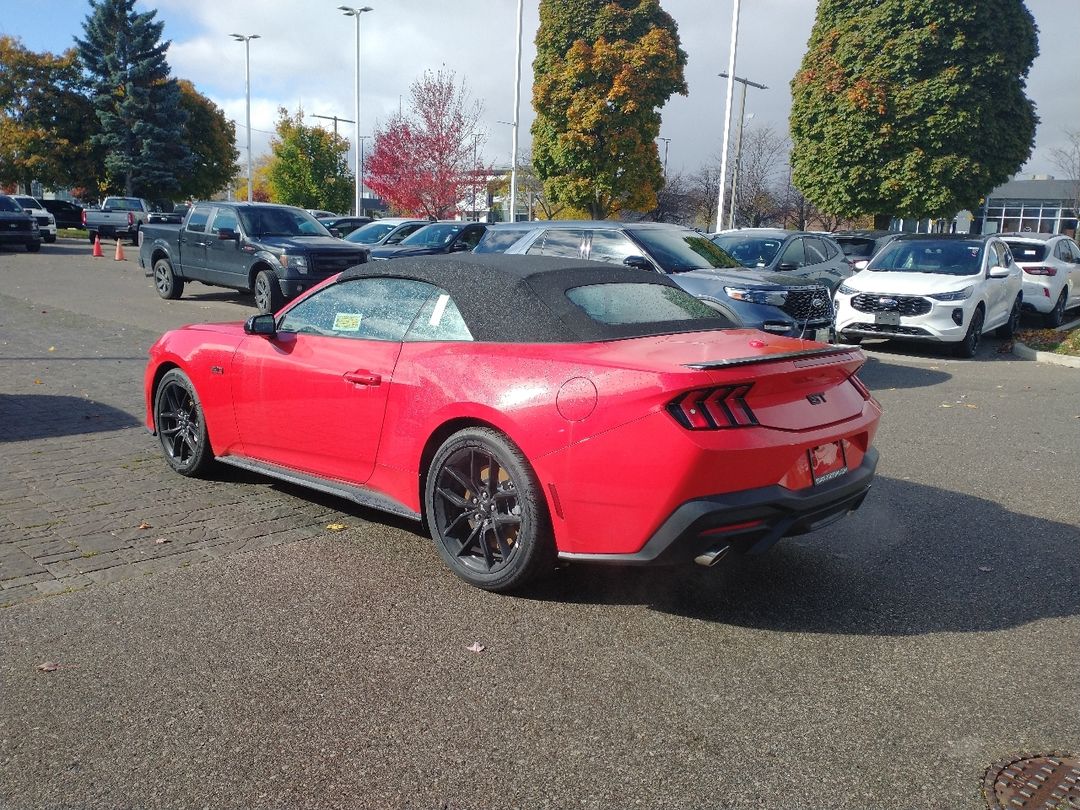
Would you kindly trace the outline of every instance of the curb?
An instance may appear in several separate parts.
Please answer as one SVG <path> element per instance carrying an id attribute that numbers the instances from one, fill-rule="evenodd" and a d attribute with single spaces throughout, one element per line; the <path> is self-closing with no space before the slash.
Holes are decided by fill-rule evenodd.
<path id="1" fill-rule="evenodd" d="M 1080 369 L 1080 357 L 1061 355 L 1049 352 L 1039 351 L 1032 349 L 1024 344 L 1019 342 L 1014 342 L 1012 352 L 1023 359 Z"/>

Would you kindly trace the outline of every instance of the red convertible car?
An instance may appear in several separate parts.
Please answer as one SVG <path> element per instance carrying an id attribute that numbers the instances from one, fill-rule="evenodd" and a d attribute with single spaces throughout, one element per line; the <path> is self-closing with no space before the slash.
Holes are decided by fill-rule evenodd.
<path id="1" fill-rule="evenodd" d="M 860 350 L 731 328 L 717 313 L 658 274 L 615 265 L 547 258 L 467 255 L 360 264 L 325 282 L 277 313 L 238 323 L 194 325 L 168 332 L 152 346 L 145 378 L 147 427 L 159 437 L 168 464 L 181 475 L 197 476 L 216 460 L 348 498 L 361 504 L 425 522 L 441 555 L 456 574 L 481 588 L 509 590 L 554 569 L 557 558 L 630 564 L 716 562 L 730 550 L 760 553 L 781 538 L 817 529 L 859 507 L 870 486 L 878 454 L 871 446 L 881 409 L 855 374 L 865 360 Z"/>

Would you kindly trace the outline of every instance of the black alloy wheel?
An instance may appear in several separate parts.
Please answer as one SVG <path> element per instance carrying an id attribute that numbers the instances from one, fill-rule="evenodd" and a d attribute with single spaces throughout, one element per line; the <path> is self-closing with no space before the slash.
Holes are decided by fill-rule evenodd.
<path id="1" fill-rule="evenodd" d="M 969 359 L 974 357 L 977 352 L 981 337 L 982 328 L 984 321 L 984 312 L 981 304 L 973 314 L 969 326 L 964 338 L 955 346 L 954 351 L 956 356 Z"/>
<path id="2" fill-rule="evenodd" d="M 170 262 L 166 259 L 162 258 L 154 262 L 153 269 L 155 287 L 160 297 L 167 300 L 179 299 L 182 295 L 184 287 L 184 281 L 176 277 Z"/>
<path id="3" fill-rule="evenodd" d="M 271 271 L 265 269 L 258 272 L 254 282 L 254 296 L 257 309 L 263 314 L 273 314 L 281 307 L 284 301 L 277 278 Z"/>
<path id="4" fill-rule="evenodd" d="M 1012 339 L 1019 328 L 1022 308 L 1022 296 L 1018 295 L 1014 302 L 1007 321 L 995 330 L 995 334 L 998 338 L 1006 340 Z"/>
<path id="5" fill-rule="evenodd" d="M 554 569 L 555 550 L 545 503 L 534 475 L 522 453 L 500 433 L 486 428 L 470 428 L 454 434 L 439 449 L 430 466 L 425 486 L 425 509 L 430 531 L 443 558 L 457 575 L 473 585 L 492 591 L 510 591 Z"/>
<path id="6" fill-rule="evenodd" d="M 1064 319 L 1064 315 L 1068 296 L 1068 287 L 1062 289 L 1053 309 L 1048 313 L 1044 315 L 1044 323 L 1047 328 L 1054 328 L 1060 326 Z"/>
<path id="7" fill-rule="evenodd" d="M 196 477 L 206 471 L 213 462 L 202 406 L 190 380 L 180 369 L 172 369 L 163 376 L 158 386 L 154 400 L 154 424 L 168 464 L 175 471 L 184 476 Z"/>

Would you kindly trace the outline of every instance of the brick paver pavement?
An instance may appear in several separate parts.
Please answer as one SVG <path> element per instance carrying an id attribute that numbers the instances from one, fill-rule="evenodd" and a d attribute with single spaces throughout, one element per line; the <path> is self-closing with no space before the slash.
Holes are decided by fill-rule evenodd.
<path id="1" fill-rule="evenodd" d="M 0 295 L 0 607 L 43 596 L 188 565 L 230 553 L 307 538 L 324 531 L 328 523 L 357 519 L 334 510 L 342 503 L 272 484 L 266 480 L 227 469 L 219 471 L 220 480 L 181 480 L 166 467 L 155 439 L 143 428 L 142 378 L 147 348 L 158 335 Z"/>

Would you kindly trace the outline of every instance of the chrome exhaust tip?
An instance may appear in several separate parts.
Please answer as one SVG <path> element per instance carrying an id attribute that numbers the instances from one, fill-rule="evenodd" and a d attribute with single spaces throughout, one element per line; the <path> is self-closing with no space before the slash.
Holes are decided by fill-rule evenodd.
<path id="1" fill-rule="evenodd" d="M 730 544 L 720 544 L 708 550 L 694 558 L 694 562 L 705 567 L 710 567 L 714 565 L 724 558 L 730 550 Z"/>

